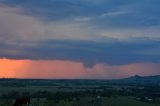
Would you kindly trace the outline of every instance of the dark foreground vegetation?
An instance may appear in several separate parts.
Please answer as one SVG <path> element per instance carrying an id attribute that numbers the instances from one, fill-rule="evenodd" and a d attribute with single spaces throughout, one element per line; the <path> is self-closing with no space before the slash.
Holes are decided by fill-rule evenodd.
<path id="1" fill-rule="evenodd" d="M 138 76 L 134 76 L 129 78 L 118 80 L 46 80 L 24 79 L 0 79 L 0 106 L 12 106 L 14 102 L 17 98 L 29 97 L 30 99 L 31 106 L 160 106 L 160 77 L 158 76 L 142 77 Z"/>

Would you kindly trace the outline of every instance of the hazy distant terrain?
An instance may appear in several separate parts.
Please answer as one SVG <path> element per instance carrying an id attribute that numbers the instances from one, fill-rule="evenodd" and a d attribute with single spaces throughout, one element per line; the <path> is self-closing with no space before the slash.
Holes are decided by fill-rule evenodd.
<path id="1" fill-rule="evenodd" d="M 156 86 L 160 86 L 160 75 L 154 76 L 142 76 L 134 75 L 136 76 L 132 76 L 127 78 L 120 79 L 106 80 L 96 80 L 92 79 L 94 80 L 86 79 L 18 79 L 10 78 L 12 79 L 4 78 L 0 79 L 0 82 L 1 86 L 67 86 L 65 85 L 70 86 L 78 86 L 85 85 L 90 86 L 95 85 L 93 86 L 108 85 L 125 85 L 123 84 L 132 85 L 139 85 L 152 86 L 152 85 Z"/>

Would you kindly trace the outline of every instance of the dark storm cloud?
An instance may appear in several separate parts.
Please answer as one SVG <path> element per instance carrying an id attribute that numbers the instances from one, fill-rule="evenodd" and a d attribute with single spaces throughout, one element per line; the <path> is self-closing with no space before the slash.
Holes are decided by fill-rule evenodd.
<path id="1" fill-rule="evenodd" d="M 78 61 L 83 62 L 86 66 L 90 67 L 97 63 L 104 63 L 114 65 L 118 65 L 125 64 L 148 61 L 149 62 L 160 63 L 160 43 L 159 41 L 141 40 L 137 41 L 125 42 L 116 41 L 104 43 L 87 41 L 60 41 L 56 40 L 58 41 L 51 41 L 35 42 L 31 44 L 33 46 L 25 45 L 26 46 L 12 45 L 13 46 L 0 43 L 0 49 L 4 51 L 0 51 L 0 56 L 3 57 L 14 59 L 23 59 L 44 60 L 65 60 Z"/>

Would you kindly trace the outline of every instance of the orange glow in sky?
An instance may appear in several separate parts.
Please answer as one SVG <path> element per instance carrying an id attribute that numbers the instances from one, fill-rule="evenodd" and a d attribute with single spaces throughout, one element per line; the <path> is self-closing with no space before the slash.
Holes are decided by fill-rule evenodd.
<path id="1" fill-rule="evenodd" d="M 160 64 L 144 63 L 140 63 L 124 65 L 117 66 L 115 65 L 100 64 L 96 64 L 94 67 L 88 68 L 83 65 L 83 63 L 79 62 L 65 61 L 61 60 L 18 60 L 4 59 L 0 59 L 0 78 L 47 78 L 56 79 L 63 78 L 72 79 L 76 78 L 93 79 L 104 79 L 117 78 L 121 78 L 131 76 L 136 74 L 141 75 L 155 75 L 159 74 Z"/>
<path id="2" fill-rule="evenodd" d="M 25 63 L 27 63 L 23 60 L 14 60 L 4 59 L 0 59 L 0 77 L 8 78 L 12 77 L 16 77 L 17 75 L 17 70 L 20 70 L 24 68 L 25 67 Z"/>
<path id="3" fill-rule="evenodd" d="M 35 60 L 16 60 L 4 59 L 0 59 L 0 66 L 1 64 L 0 71 L 0 77 L 9 78 L 44 78 L 79 78 L 88 77 L 88 73 L 90 73 L 90 72 L 86 70 L 91 70 L 86 68 L 85 68 L 82 63 L 77 62 L 63 61 L 54 60 L 54 61 Z"/>

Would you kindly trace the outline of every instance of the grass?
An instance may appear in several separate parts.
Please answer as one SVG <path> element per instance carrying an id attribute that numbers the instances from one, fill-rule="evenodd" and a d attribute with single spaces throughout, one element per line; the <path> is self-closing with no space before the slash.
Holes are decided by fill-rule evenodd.
<path id="1" fill-rule="evenodd" d="M 106 102 L 102 104 L 106 104 L 108 106 L 160 106 L 160 104 L 154 104 L 145 102 L 141 102 L 136 100 L 135 101 L 133 97 L 124 97 L 120 96 L 122 97 L 112 98 L 107 98 L 102 102 Z"/>
<path id="2" fill-rule="evenodd" d="M 137 101 L 132 98 L 134 97 L 130 97 L 120 96 L 122 97 L 110 98 L 100 98 L 98 101 L 97 98 L 93 98 L 89 97 L 82 98 L 81 97 L 79 101 L 75 100 L 70 101 L 66 101 L 62 100 L 57 103 L 55 103 L 55 102 L 51 100 L 45 101 L 38 101 L 38 99 L 36 100 L 31 100 L 32 106 L 160 106 L 160 104 L 155 104 L 144 102 Z M 13 106 L 10 104 L 13 104 L 13 100 L 0 100 L 0 106 Z"/>

